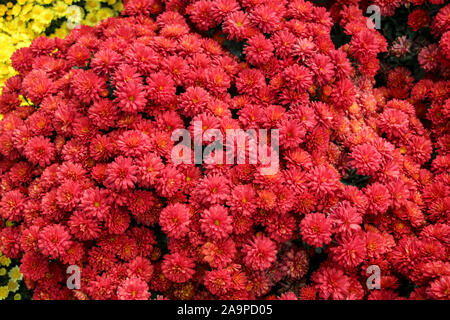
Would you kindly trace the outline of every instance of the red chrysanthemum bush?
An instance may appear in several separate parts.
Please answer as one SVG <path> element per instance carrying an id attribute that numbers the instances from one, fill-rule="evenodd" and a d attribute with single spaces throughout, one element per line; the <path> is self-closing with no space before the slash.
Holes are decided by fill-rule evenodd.
<path id="1" fill-rule="evenodd" d="M 448 119 L 450 106 L 448 72 L 439 79 L 431 77 L 416 83 L 405 68 L 391 71 L 387 87 L 374 88 L 374 78 L 379 68 L 378 54 L 387 50 L 386 40 L 375 30 L 368 29 L 361 9 L 338 0 L 329 11 L 306 1 L 249 1 L 219 0 L 179 1 L 127 0 L 123 17 L 110 19 L 93 28 L 78 27 L 64 40 L 41 38 L 12 55 L 12 64 L 21 74 L 9 79 L 0 98 L 0 112 L 6 114 L 0 124 L 1 217 L 14 223 L 0 230 L 0 251 L 11 257 L 21 259 L 21 271 L 35 299 L 149 299 L 150 293 L 172 299 L 242 299 L 271 298 L 277 293 L 280 299 L 403 299 L 396 290 L 405 281 L 416 286 L 409 298 L 450 299 L 450 200 Z M 186 128 L 192 133 L 194 121 L 202 121 L 202 130 L 213 129 L 279 129 L 279 170 L 271 175 L 261 175 L 261 164 L 175 164 L 172 159 L 172 131 Z M 336 49 L 329 33 L 336 20 L 352 39 L 347 45 Z M 77 264 L 81 269 L 81 289 L 71 291 L 66 286 L 66 267 Z M 381 269 L 381 290 L 368 290 L 366 269 L 373 264 Z M 442 44 L 434 50 L 447 57 L 449 24 L 441 21 L 434 24 L 436 33 L 442 35 Z M 343 183 L 353 169 L 368 182 L 363 188 Z M 223 40 L 244 44 L 241 60 L 222 46 Z M 213 39 L 206 36 L 211 28 L 222 30 Z M 427 112 L 418 112 L 419 106 L 429 103 Z M 440 19 L 448 22 L 449 16 L 441 13 Z M 21 104 L 20 95 L 30 103 Z"/>

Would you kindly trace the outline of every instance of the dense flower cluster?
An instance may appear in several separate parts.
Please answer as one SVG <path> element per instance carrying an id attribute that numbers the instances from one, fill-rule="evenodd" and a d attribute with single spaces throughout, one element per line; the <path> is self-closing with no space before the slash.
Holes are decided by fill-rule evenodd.
<path id="1" fill-rule="evenodd" d="M 9 258 L 4 255 L 0 251 L 0 300 L 10 299 L 15 300 L 21 300 L 22 298 L 20 291 L 21 288 L 25 289 L 25 286 L 23 284 L 23 276 L 18 265 L 17 266 L 17 261 L 14 262 Z"/>
<path id="2" fill-rule="evenodd" d="M 14 68 L 12 68 L 10 58 L 13 52 L 20 48 L 29 46 L 32 40 L 42 35 L 47 35 L 59 37 L 65 37 L 73 27 L 79 24 L 89 25 L 93 26 L 102 20 L 117 15 L 123 8 L 122 1 L 118 0 L 60 0 L 56 1 L 48 0 L 12 0 L 0 2 L 0 41 L 3 45 L 0 49 L 0 88 L 8 78 L 16 74 Z"/>
<path id="3" fill-rule="evenodd" d="M 450 6 L 443 6 L 431 21 L 410 23 L 415 29 L 429 25 L 438 42 L 424 48 L 417 58 L 426 75 L 418 82 L 404 66 L 387 71 L 387 84 L 378 86 L 374 78 L 380 70 L 379 55 L 391 53 L 388 41 L 376 30 L 369 28 L 357 1 L 334 1 L 329 9 L 304 0 L 284 1 L 210 0 L 182 1 L 126 0 L 122 18 L 111 18 L 94 27 L 77 27 L 64 39 L 39 38 L 13 54 L 12 65 L 20 74 L 9 79 L 0 98 L 0 112 L 5 115 L 0 124 L 1 217 L 11 223 L 0 230 L 0 248 L 8 257 L 21 259 L 21 272 L 35 299 L 148 299 L 161 295 L 170 299 L 247 299 L 264 298 L 297 299 L 450 299 L 450 195 L 449 164 L 450 72 L 444 58 L 450 56 Z M 262 164 L 176 164 L 171 156 L 175 143 L 171 138 L 173 130 L 184 128 L 194 133 L 194 144 L 199 142 L 193 124 L 202 121 L 201 135 L 208 129 L 275 129 L 279 130 L 279 171 L 268 176 L 261 173 Z M 81 289 L 72 291 L 66 287 L 66 268 L 70 265 L 81 266 Z M 366 285 L 368 267 L 374 265 L 381 270 L 381 289 L 371 290 Z M 336 21 L 352 40 L 337 48 L 330 34 Z M 381 1 L 376 1 L 387 15 L 402 1 Z M 407 283 L 415 285 L 406 298 L 397 290 Z M 425 19 L 415 12 L 411 20 Z M 425 1 L 412 1 L 420 9 Z"/>

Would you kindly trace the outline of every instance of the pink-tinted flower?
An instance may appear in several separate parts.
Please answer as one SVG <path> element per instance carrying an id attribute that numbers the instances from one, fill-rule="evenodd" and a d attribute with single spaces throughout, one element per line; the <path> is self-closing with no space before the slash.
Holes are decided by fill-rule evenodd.
<path id="1" fill-rule="evenodd" d="M 231 233 L 233 229 L 232 224 L 232 218 L 225 207 L 218 205 L 216 205 L 211 207 L 202 214 L 200 222 L 202 231 L 209 237 L 213 239 L 221 239 L 227 237 Z"/>
<path id="2" fill-rule="evenodd" d="M 162 264 L 162 270 L 165 277 L 174 282 L 179 283 L 183 283 L 187 281 L 192 277 L 195 272 L 193 268 L 194 268 L 195 264 L 190 258 L 178 253 L 174 253 L 169 255 L 165 255 L 164 260 Z"/>
<path id="3" fill-rule="evenodd" d="M 35 137 L 32 137 L 25 146 L 24 153 L 28 160 L 33 164 L 38 164 L 43 167 L 50 164 L 55 158 L 55 148 L 53 144 L 50 139 L 39 136 Z"/>
<path id="4" fill-rule="evenodd" d="M 50 257 L 55 258 L 65 254 L 66 250 L 70 247 L 71 243 L 71 237 L 66 227 L 59 224 L 54 224 L 46 227 L 42 230 L 39 236 L 38 242 L 38 246 L 42 253 L 43 254 Z"/>
<path id="5" fill-rule="evenodd" d="M 219 296 L 223 295 L 227 293 L 231 286 L 232 282 L 231 276 L 229 270 L 225 269 L 218 269 L 206 272 L 204 280 L 204 283 L 206 287 L 211 293 Z"/>
<path id="6" fill-rule="evenodd" d="M 335 300 L 344 300 L 349 293 L 350 285 L 350 280 L 348 276 L 346 276 L 342 270 L 330 267 L 323 267 L 313 274 L 311 278 L 314 284 L 314 286 L 319 293 L 319 297 L 323 299 L 327 299 L 331 298 Z"/>
<path id="7" fill-rule="evenodd" d="M 275 260 L 277 251 L 276 248 L 275 243 L 268 238 L 264 236 L 258 236 L 251 240 L 249 243 L 245 244 L 242 250 L 244 254 L 244 263 L 251 268 L 255 270 L 263 270 L 269 268 Z"/>
<path id="8" fill-rule="evenodd" d="M 331 242 L 332 229 L 332 225 L 330 219 L 326 218 L 324 214 L 318 213 L 311 214 L 307 214 L 303 219 L 300 224 L 300 231 L 302 238 L 308 245 L 316 247 L 321 247 Z"/>
<path id="9" fill-rule="evenodd" d="M 358 174 L 365 175 L 371 175 L 378 171 L 382 164 L 382 158 L 376 149 L 376 148 L 369 144 L 363 144 L 357 146 L 353 148 L 351 156 L 352 160 L 351 165 L 357 169 Z"/>
<path id="10" fill-rule="evenodd" d="M 190 220 L 191 214 L 188 206 L 180 203 L 175 203 L 177 204 L 170 205 L 163 209 L 160 215 L 159 221 L 163 231 L 167 233 L 171 237 L 178 238 L 182 238 L 189 230 Z"/>
<path id="11" fill-rule="evenodd" d="M 133 277 L 126 280 L 118 287 L 117 294 L 119 300 L 148 300 L 150 296 L 149 288 L 145 281 L 139 278 Z"/>
<path id="12" fill-rule="evenodd" d="M 133 187 L 137 180 L 137 167 L 133 164 L 133 160 L 130 158 L 125 158 L 120 156 L 115 159 L 115 161 L 109 164 L 106 171 L 106 178 L 105 183 L 111 188 L 118 191 L 124 191 L 129 189 Z"/>

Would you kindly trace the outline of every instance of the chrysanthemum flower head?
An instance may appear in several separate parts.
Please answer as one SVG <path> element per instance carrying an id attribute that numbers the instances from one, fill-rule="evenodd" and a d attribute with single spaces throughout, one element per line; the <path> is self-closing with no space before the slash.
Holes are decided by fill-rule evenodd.
<path id="1" fill-rule="evenodd" d="M 162 264 L 162 270 L 165 277 L 174 282 L 179 283 L 183 283 L 187 281 L 192 277 L 195 272 L 193 268 L 194 268 L 195 264 L 192 259 L 185 256 L 179 253 L 175 253 L 168 255 L 166 255 L 164 260 Z"/>
<path id="2" fill-rule="evenodd" d="M 166 232 L 170 237 L 181 238 L 186 235 L 189 230 L 189 226 L 191 221 L 191 214 L 190 210 L 188 206 L 180 203 L 175 203 L 177 204 L 170 205 L 163 209 L 161 212 L 159 220 L 161 226 L 164 232 Z"/>
<path id="3" fill-rule="evenodd" d="M 212 206 L 202 214 L 200 222 L 202 231 L 209 237 L 213 239 L 219 239 L 224 238 L 232 232 L 232 218 L 229 214 L 227 208 L 219 205 Z"/>
<path id="4" fill-rule="evenodd" d="M 268 238 L 262 235 L 260 235 L 251 240 L 250 242 L 244 245 L 243 249 L 244 257 L 244 261 L 246 265 L 255 270 L 263 270 L 269 268 L 274 261 L 277 253 L 276 247 L 274 242 Z"/>
<path id="5" fill-rule="evenodd" d="M 323 214 L 319 213 L 313 213 L 311 214 L 307 214 L 303 219 L 300 224 L 300 231 L 302 238 L 308 245 L 316 247 L 321 247 L 331 242 L 332 229 L 332 225 L 330 219 Z"/>

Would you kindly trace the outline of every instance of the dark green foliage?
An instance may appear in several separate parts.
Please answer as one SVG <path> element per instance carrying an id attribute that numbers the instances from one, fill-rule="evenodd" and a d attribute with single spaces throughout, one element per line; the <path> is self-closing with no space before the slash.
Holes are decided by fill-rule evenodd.
<path id="1" fill-rule="evenodd" d="M 348 175 L 342 178 L 341 182 L 346 185 L 350 185 L 358 187 L 360 189 L 366 187 L 370 178 L 370 176 L 361 175 L 357 174 L 357 170 L 355 169 L 351 169 L 348 173 Z"/>
<path id="2" fill-rule="evenodd" d="M 350 42 L 351 38 L 351 36 L 347 35 L 339 24 L 340 23 L 335 23 L 332 28 L 330 37 L 334 44 L 336 49 Z"/>
<path id="3" fill-rule="evenodd" d="M 237 57 L 240 61 L 244 61 L 245 59 L 243 52 L 244 47 L 246 43 L 247 42 L 240 42 L 233 40 L 224 40 L 224 42 L 223 44 L 226 49 L 228 49 L 229 52 Z"/>

